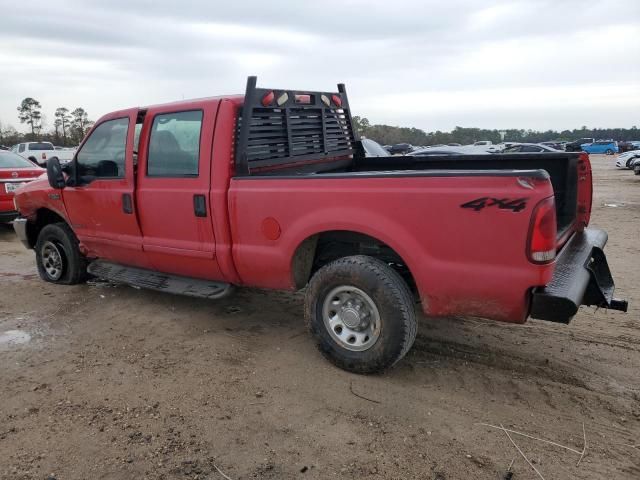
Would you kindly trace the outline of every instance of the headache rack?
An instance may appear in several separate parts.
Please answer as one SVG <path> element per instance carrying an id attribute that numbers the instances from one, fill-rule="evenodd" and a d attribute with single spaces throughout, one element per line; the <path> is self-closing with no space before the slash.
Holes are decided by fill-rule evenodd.
<path id="1" fill-rule="evenodd" d="M 346 91 L 343 84 L 338 84 L 338 92 L 319 92 L 261 88 L 256 87 L 257 77 L 252 76 L 248 78 L 243 105 L 238 115 L 235 156 L 236 168 L 236 175 L 243 175 L 309 164 L 328 164 L 345 159 L 349 160 L 356 151 L 357 135 L 354 131 Z"/>

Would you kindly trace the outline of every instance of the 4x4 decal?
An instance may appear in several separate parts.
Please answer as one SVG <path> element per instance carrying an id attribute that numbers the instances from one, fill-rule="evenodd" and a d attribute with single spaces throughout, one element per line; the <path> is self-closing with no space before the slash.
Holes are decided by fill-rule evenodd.
<path id="1" fill-rule="evenodd" d="M 491 207 L 495 206 L 500 209 L 512 210 L 514 212 L 518 212 L 525 209 L 526 207 L 527 198 L 518 198 L 514 199 L 504 198 L 482 197 L 468 202 L 461 205 L 461 208 L 469 208 L 475 211 L 479 211 L 487 207 Z"/>

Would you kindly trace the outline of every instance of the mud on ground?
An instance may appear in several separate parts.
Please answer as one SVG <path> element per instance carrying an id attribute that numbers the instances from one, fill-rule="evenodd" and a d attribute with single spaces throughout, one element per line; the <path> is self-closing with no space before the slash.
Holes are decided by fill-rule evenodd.
<path id="1" fill-rule="evenodd" d="M 533 321 L 521 327 L 471 319 L 421 319 L 416 344 L 404 361 L 381 376 L 355 376 L 332 367 L 316 350 L 303 326 L 301 294 L 243 290 L 231 298 L 216 302 L 185 298 L 101 283 L 68 287 L 48 285 L 37 278 L 33 253 L 24 249 L 9 228 L 0 230 L 0 479 L 13 479 L 206 479 L 235 479 L 500 479 L 513 460 L 514 480 L 538 478 L 501 431 L 477 424 L 489 423 L 555 441 L 580 452 L 583 448 L 583 423 L 587 440 L 586 453 L 579 466 L 577 453 L 517 435 L 511 436 L 545 479 L 640 479 L 640 437 L 640 177 L 615 169 L 613 157 L 593 156 L 595 183 L 593 225 L 609 230 L 608 258 L 621 296 L 630 300 L 629 314 L 583 308 L 569 326 Z"/>

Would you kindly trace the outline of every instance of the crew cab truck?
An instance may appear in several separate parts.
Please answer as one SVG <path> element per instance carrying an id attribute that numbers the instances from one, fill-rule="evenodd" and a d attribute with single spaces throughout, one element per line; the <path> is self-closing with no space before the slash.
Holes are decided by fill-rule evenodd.
<path id="1" fill-rule="evenodd" d="M 343 84 L 334 93 L 256 87 L 256 77 L 249 77 L 245 95 L 218 97 L 116 111 L 101 118 L 86 136 L 69 167 L 50 160 L 46 178 L 21 187 L 14 198 L 21 216 L 15 223 L 16 232 L 26 246 L 35 250 L 38 272 L 45 281 L 63 284 L 80 283 L 88 274 L 136 286 L 207 298 L 219 298 L 230 294 L 234 286 L 295 290 L 306 288 L 304 316 L 321 352 L 338 366 L 359 373 L 375 372 L 395 364 L 407 353 L 417 335 L 416 304 L 429 316 L 471 315 L 522 324 L 529 316 L 567 324 L 582 303 L 626 311 L 626 301 L 613 298 L 614 285 L 603 250 L 608 234 L 588 227 L 591 207 L 591 170 L 587 154 L 556 153 L 430 157 L 408 156 L 366 157 L 353 129 L 348 98 Z"/>
<path id="2" fill-rule="evenodd" d="M 26 142 L 15 145 L 12 149 L 13 152 L 41 166 L 45 166 L 48 160 L 56 157 L 60 163 L 67 163 L 72 160 L 74 154 L 73 150 L 56 149 L 52 143 L 48 142 Z"/>

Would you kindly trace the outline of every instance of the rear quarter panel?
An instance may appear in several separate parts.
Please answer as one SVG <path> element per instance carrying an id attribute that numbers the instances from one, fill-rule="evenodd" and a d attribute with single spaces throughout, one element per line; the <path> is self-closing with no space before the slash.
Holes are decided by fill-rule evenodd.
<path id="1" fill-rule="evenodd" d="M 306 238 L 325 231 L 342 230 L 364 233 L 386 243 L 403 258 L 415 279 L 425 313 L 432 316 L 473 315 L 514 322 L 524 322 L 528 309 L 528 293 L 531 287 L 548 283 L 554 267 L 530 264 L 525 255 L 531 211 L 539 201 L 553 194 L 549 180 L 520 179 L 516 176 L 454 176 L 448 177 L 413 176 L 409 177 L 287 179 L 232 178 L 229 193 L 229 208 L 233 241 L 233 256 L 237 271 L 244 284 L 267 288 L 293 289 L 292 259 L 297 248 Z M 460 205 L 482 197 L 496 197 L 502 199 L 524 198 L 527 206 L 518 212 L 493 206 L 476 211 Z M 273 219 L 280 226 L 280 236 L 276 239 L 267 238 L 266 230 L 273 236 Z M 266 221 L 270 228 L 262 228 Z"/>

